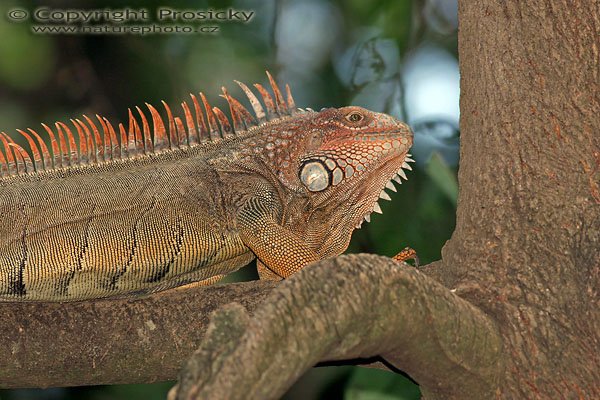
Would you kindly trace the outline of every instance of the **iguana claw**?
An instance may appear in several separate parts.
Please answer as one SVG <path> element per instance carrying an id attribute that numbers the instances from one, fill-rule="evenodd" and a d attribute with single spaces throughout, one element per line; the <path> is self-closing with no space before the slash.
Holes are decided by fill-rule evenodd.
<path id="1" fill-rule="evenodd" d="M 414 264 L 415 268 L 419 268 L 420 264 L 419 262 L 419 258 L 415 250 L 409 247 L 405 247 L 404 249 L 394 256 L 392 257 L 395 261 L 400 262 L 405 262 L 408 260 L 414 260 Z"/>

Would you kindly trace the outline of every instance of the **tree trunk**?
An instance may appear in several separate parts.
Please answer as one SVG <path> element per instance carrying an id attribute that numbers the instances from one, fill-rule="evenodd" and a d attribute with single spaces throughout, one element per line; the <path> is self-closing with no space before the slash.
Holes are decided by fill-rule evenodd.
<path id="1" fill-rule="evenodd" d="M 459 7 L 459 52 L 461 75 L 461 159 L 459 175 L 460 192 L 456 231 L 443 250 L 444 283 L 497 321 L 508 357 L 501 392 L 505 398 L 600 398 L 599 282 L 600 254 L 600 1 L 566 2 L 512 0 L 493 2 L 461 1 Z"/>

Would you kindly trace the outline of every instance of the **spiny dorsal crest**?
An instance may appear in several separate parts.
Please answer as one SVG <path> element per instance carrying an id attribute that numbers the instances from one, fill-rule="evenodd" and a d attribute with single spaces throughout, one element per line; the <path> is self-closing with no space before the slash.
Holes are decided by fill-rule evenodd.
<path id="1" fill-rule="evenodd" d="M 226 89 L 222 88 L 222 95 L 228 103 L 231 116 L 231 120 L 218 108 L 210 105 L 203 93 L 199 93 L 200 101 L 194 94 L 190 94 L 193 106 L 193 113 L 186 101 L 181 103 L 183 119 L 174 115 L 166 102 L 161 101 L 166 113 L 166 124 L 156 108 L 146 102 L 152 121 L 152 130 L 144 112 L 137 105 L 134 112 L 129 108 L 128 130 L 121 122 L 116 130 L 108 119 L 96 114 L 97 122 L 85 115 L 81 118 L 70 119 L 73 128 L 62 122 L 55 122 L 54 130 L 46 124 L 41 124 L 47 134 L 46 141 L 33 129 L 17 130 L 26 140 L 29 146 L 28 150 L 18 144 L 6 133 L 0 131 L 0 177 L 13 176 L 60 168 L 90 164 L 94 164 L 194 146 L 205 141 L 214 141 L 244 132 L 251 128 L 302 111 L 296 108 L 289 86 L 287 84 L 285 100 L 272 76 L 267 72 L 268 79 L 273 92 L 273 96 L 260 84 L 253 84 L 264 102 L 264 108 L 258 98 L 244 83 L 235 80 L 247 97 L 254 112 L 254 116 L 237 100 L 229 95 Z"/>

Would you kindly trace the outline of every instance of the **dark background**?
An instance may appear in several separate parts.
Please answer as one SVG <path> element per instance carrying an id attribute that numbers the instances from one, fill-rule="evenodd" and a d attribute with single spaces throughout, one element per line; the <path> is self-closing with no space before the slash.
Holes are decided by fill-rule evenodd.
<path id="1" fill-rule="evenodd" d="M 408 180 L 391 195 L 393 202 L 382 202 L 383 216 L 373 215 L 372 222 L 355 232 L 348 252 L 370 252 L 392 256 L 407 245 L 416 249 L 423 264 L 439 259 L 441 248 L 452 233 L 457 192 L 456 171 L 458 160 L 458 67 L 456 57 L 456 2 L 441 0 L 420 1 L 400 0 L 369 2 L 358 0 L 274 1 L 270 0 L 210 1 L 132 1 L 6 1 L 0 8 L 0 129 L 16 139 L 15 128 L 39 128 L 39 122 L 65 121 L 83 114 L 101 114 L 115 122 L 126 121 L 127 108 L 147 102 L 157 105 L 161 99 L 175 105 L 191 92 L 204 91 L 213 104 L 228 109 L 218 95 L 223 84 L 238 98 L 243 98 L 232 80 L 266 83 L 265 70 L 271 71 L 280 83 L 289 83 L 298 106 L 316 109 L 353 104 L 388 113 L 408 122 L 416 132 L 412 153 L 417 163 Z M 348 367 L 327 367 L 310 370 L 286 395 L 285 399 L 419 399 L 418 387 L 405 377 L 377 370 Z M 31 33 L 37 23 L 30 14 L 40 5 L 56 9 L 147 9 L 151 21 L 130 21 L 112 25 L 154 24 L 158 25 L 217 26 L 220 32 L 209 34 L 67 34 Z M 173 383 L 97 387 L 0 391 L 0 399 L 163 399 Z M 256 12 L 249 23 L 219 21 L 158 21 L 155 16 L 156 7 L 197 10 L 232 8 Z M 27 11 L 30 16 L 20 21 L 10 20 L 6 15 L 16 8 Z M 230 279 L 248 279 L 255 276 L 251 266 Z M 96 21 L 85 25 L 111 25 L 106 21 Z"/>

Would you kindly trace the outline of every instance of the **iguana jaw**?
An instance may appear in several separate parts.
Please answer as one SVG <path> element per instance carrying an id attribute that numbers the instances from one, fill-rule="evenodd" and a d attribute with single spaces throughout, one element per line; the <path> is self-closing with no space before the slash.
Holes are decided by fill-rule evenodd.
<path id="1" fill-rule="evenodd" d="M 356 218 L 355 229 L 361 229 L 363 222 L 370 222 L 372 212 L 381 214 L 383 213 L 379 204 L 379 200 L 381 199 L 390 201 L 391 199 L 385 189 L 388 189 L 394 192 L 397 191 L 395 184 L 402 184 L 402 180 L 409 180 L 404 170 L 412 171 L 412 168 L 409 163 L 414 162 L 410 154 L 406 153 L 392 160 L 391 160 L 380 168 L 380 171 L 377 171 L 373 174 L 382 176 L 384 178 L 379 180 L 380 185 L 375 187 L 381 187 L 381 189 L 378 196 L 371 195 L 369 199 L 364 202 L 367 205 L 371 205 L 366 207 L 367 211 L 363 213 L 359 213 L 359 218 Z M 402 164 L 397 170 L 391 168 L 391 173 L 389 172 L 390 168 L 386 164 L 393 165 Z"/>
<path id="2" fill-rule="evenodd" d="M 374 162 L 359 176 L 342 184 L 335 188 L 335 192 L 323 192 L 313 195 L 309 207 L 303 210 L 313 210 L 302 219 L 301 223 L 307 226 L 305 236 L 309 242 L 314 244 L 316 250 L 322 257 L 329 257 L 341 254 L 347 248 L 354 230 L 361 227 L 362 223 L 369 220 L 372 212 L 382 212 L 377 201 L 382 198 L 388 199 L 384 189 L 394 184 L 390 181 L 404 179 L 404 169 L 410 169 L 408 162 L 412 162 L 407 153 L 412 139 L 407 146 L 397 149 L 399 151 L 383 157 Z"/>

